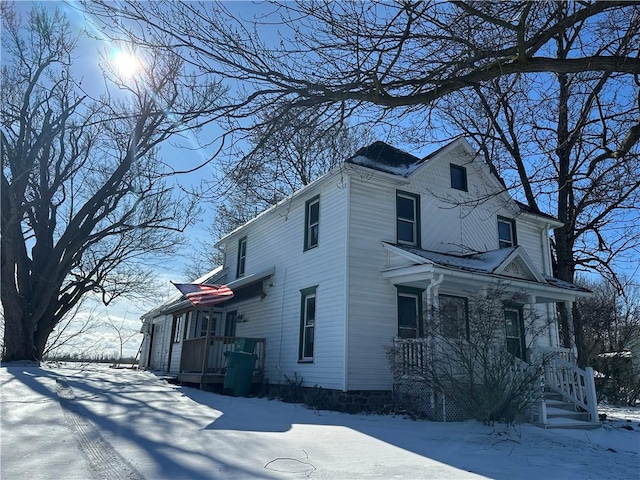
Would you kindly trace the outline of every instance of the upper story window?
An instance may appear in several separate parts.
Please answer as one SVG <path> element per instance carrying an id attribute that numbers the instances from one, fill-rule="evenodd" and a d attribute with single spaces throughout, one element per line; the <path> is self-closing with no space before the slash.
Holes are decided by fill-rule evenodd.
<path id="1" fill-rule="evenodd" d="M 467 173 L 466 168 L 458 165 L 450 164 L 450 169 L 451 187 L 458 190 L 464 191 L 468 191 L 467 178 Z"/>
<path id="2" fill-rule="evenodd" d="M 406 192 L 397 191 L 396 198 L 396 215 L 397 221 L 396 223 L 397 243 L 407 244 L 420 247 L 420 199 L 419 195 Z"/>
<path id="3" fill-rule="evenodd" d="M 320 200 L 318 196 L 317 196 L 305 202 L 305 229 L 304 250 L 308 250 L 318 246 L 319 232 L 319 222 Z"/>
<path id="4" fill-rule="evenodd" d="M 506 248 L 511 247 L 517 245 L 515 223 L 515 220 L 502 217 L 498 217 L 498 226 L 499 248 Z"/>
<path id="5" fill-rule="evenodd" d="M 238 245 L 237 268 L 236 272 L 238 277 L 244 276 L 245 272 L 246 255 L 247 243 L 247 237 L 244 237 L 239 240 Z"/>

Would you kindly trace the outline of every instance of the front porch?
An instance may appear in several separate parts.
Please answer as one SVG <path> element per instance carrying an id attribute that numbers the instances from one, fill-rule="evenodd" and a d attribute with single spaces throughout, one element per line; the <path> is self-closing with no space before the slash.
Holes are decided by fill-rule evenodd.
<path id="1" fill-rule="evenodd" d="M 517 380 L 522 383 L 513 391 L 526 387 L 519 395 L 529 398 L 527 412 L 529 421 L 544 428 L 597 428 L 601 426 L 598 418 L 596 392 L 592 367 L 581 369 L 577 365 L 570 349 L 537 347 L 530 352 L 528 358 L 534 359 L 527 363 L 516 357 L 505 363 L 498 375 L 504 380 L 501 387 Z M 433 336 L 423 338 L 395 339 L 393 350 L 393 374 L 394 394 L 404 396 L 417 411 L 439 421 L 455 421 L 465 419 L 464 414 L 452 394 L 439 391 L 439 381 L 433 381 L 438 369 L 434 365 L 442 361 L 442 339 Z M 479 372 L 478 378 L 487 378 Z M 470 363 L 468 358 L 462 363 Z"/>
<path id="2" fill-rule="evenodd" d="M 266 338 L 254 338 L 223 336 L 216 336 L 210 337 L 204 336 L 199 338 L 185 339 L 182 348 L 180 364 L 180 371 L 176 379 L 182 383 L 192 383 L 199 384 L 201 388 L 208 384 L 224 384 L 227 364 L 225 353 L 236 351 L 243 351 L 247 353 L 254 353 L 257 357 L 251 383 L 262 383 L 264 376 L 264 369 L 266 346 Z"/>

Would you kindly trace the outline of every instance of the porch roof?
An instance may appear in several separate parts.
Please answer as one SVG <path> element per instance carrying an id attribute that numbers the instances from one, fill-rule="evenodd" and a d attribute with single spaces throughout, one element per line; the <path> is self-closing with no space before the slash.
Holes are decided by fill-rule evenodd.
<path id="1" fill-rule="evenodd" d="M 152 310 L 141 316 L 142 320 L 154 318 L 188 308 L 193 305 L 179 292 L 170 297 L 169 299 Z M 275 273 L 275 266 L 258 273 L 247 275 L 226 284 L 235 292 L 254 284 L 271 276 Z M 223 283 L 226 275 L 228 271 L 220 266 L 208 273 L 197 279 L 192 283 L 212 284 Z"/>
<path id="2" fill-rule="evenodd" d="M 437 273 L 452 277 L 465 277 L 469 283 L 486 283 L 492 281 L 503 281 L 515 286 L 529 290 L 543 302 L 548 302 L 566 300 L 581 296 L 588 296 L 592 292 L 582 287 L 541 273 L 521 246 L 519 246 L 466 255 L 458 255 L 436 252 L 405 245 L 382 242 L 385 249 L 403 259 L 405 264 L 382 270 L 383 276 L 396 284 L 407 282 L 431 281 Z"/>

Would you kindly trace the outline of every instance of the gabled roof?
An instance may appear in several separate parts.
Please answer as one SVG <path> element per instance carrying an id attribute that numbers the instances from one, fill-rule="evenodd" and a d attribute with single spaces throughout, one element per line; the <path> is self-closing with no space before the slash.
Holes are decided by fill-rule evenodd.
<path id="1" fill-rule="evenodd" d="M 589 290 L 553 277 L 541 274 L 523 248 L 519 246 L 466 255 L 455 255 L 425 250 L 410 246 L 399 244 L 393 244 L 382 242 L 385 249 L 404 256 L 415 264 L 428 263 L 449 269 L 489 275 L 494 275 L 534 282 L 575 292 L 589 293 Z"/>
<path id="2" fill-rule="evenodd" d="M 366 147 L 361 148 L 351 157 L 344 162 L 347 163 L 352 163 L 384 172 L 399 175 L 405 177 L 411 174 L 426 159 L 421 159 L 401 150 L 391 146 L 381 141 L 377 141 Z"/>

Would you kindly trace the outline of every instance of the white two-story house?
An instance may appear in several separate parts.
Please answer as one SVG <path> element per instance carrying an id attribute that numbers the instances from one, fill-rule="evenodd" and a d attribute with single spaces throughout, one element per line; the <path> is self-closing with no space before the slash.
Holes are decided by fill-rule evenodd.
<path id="1" fill-rule="evenodd" d="M 199 312 L 179 295 L 143 316 L 145 339 L 141 364 L 171 373 L 181 380 L 207 384 L 224 373 L 222 353 L 236 337 L 257 338 L 257 379 L 279 385 L 293 378 L 302 379 L 304 386 L 333 390 L 342 398 L 388 396 L 395 383 L 385 350 L 395 341 L 424 337 L 428 307 L 445 302 L 449 308 L 463 308 L 471 292 L 480 292 L 498 283 L 527 294 L 522 305 L 505 307 L 505 348 L 525 362 L 536 348 L 561 351 L 555 314 L 557 303 L 570 303 L 587 291 L 552 277 L 549 231 L 561 225 L 551 216 L 533 211 L 510 197 L 504 187 L 464 139 L 457 140 L 421 159 L 380 142 L 367 146 L 323 176 L 222 238 L 218 244 L 224 253 L 224 264 L 198 281 L 229 286 L 235 293 L 233 300 Z M 521 320 L 523 309 L 534 309 L 547 329 L 534 339 L 527 339 Z"/>

